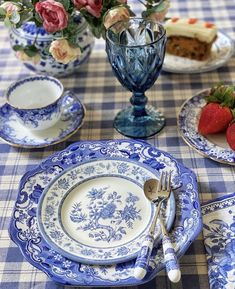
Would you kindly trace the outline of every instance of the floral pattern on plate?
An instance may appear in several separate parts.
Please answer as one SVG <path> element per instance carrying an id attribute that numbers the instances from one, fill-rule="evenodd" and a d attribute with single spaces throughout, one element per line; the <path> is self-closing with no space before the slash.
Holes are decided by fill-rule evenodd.
<path id="1" fill-rule="evenodd" d="M 207 88 L 206 90 L 202 91 L 186 101 L 182 106 L 178 116 L 178 127 L 179 131 L 185 142 L 199 153 L 207 157 L 219 162 L 228 164 L 235 165 L 235 152 L 227 146 L 228 147 L 223 147 L 217 144 L 218 143 L 213 143 L 213 140 L 216 136 L 212 138 L 207 137 L 207 138 L 198 133 L 198 121 L 201 109 L 206 104 L 205 97 L 208 95 L 209 91 Z M 226 143 L 226 141 L 224 134 L 224 139 Z"/>
<path id="2" fill-rule="evenodd" d="M 140 163 L 132 162 L 128 160 L 117 160 L 109 159 L 95 160 L 80 164 L 66 171 L 53 181 L 50 184 L 44 191 L 39 203 L 37 212 L 39 228 L 46 241 L 59 252 L 65 256 L 73 260 L 91 264 L 112 264 L 132 259 L 137 255 L 142 242 L 147 230 L 150 225 L 156 207 L 150 203 L 144 195 L 143 188 L 144 183 L 147 179 L 158 178 L 156 172 L 145 166 Z M 171 227 L 175 216 L 175 206 L 174 195 L 171 194 L 168 204 L 162 212 L 162 217 L 168 229 Z M 159 238 L 160 234 L 159 226 L 156 226 L 155 239 Z"/>
<path id="3" fill-rule="evenodd" d="M 217 38 L 215 42 L 212 46 L 211 56 L 208 60 L 204 61 L 198 61 L 185 58 L 172 55 L 166 52 L 163 68 L 164 71 L 175 73 L 200 73 L 214 70 L 222 66 L 233 56 L 234 52 L 234 41 L 227 35 L 219 30 Z"/>
<path id="4" fill-rule="evenodd" d="M 214 200 L 208 204 L 202 206 L 203 220 L 203 228 L 204 242 L 207 254 L 209 280 L 211 289 L 231 289 L 235 287 L 235 217 L 235 194 L 230 195 Z"/>
<path id="5" fill-rule="evenodd" d="M 24 175 L 20 183 L 18 196 L 15 205 L 9 228 L 9 233 L 13 241 L 18 245 L 27 261 L 44 272 L 53 280 L 63 284 L 77 286 L 120 286 L 135 285 L 147 282 L 156 276 L 157 273 L 164 268 L 164 261 L 162 247 L 157 243 L 152 253 L 146 277 L 142 280 L 138 280 L 134 278 L 135 259 L 130 261 L 112 265 L 88 265 L 78 262 L 73 261 L 61 254 L 45 241 L 38 228 L 36 213 L 40 196 L 48 184 L 59 174 L 63 171 L 75 165 L 86 161 L 99 159 L 109 157 L 120 159 L 127 159 L 145 164 L 157 172 L 156 174 L 166 170 L 172 170 L 174 174 L 173 182 L 174 186 L 174 194 L 176 202 L 176 214 L 173 227 L 170 233 L 171 240 L 175 246 L 176 252 L 178 257 L 182 256 L 187 249 L 200 232 L 202 227 L 200 203 L 198 196 L 198 188 L 195 174 L 167 153 L 159 150 L 145 142 L 133 140 L 113 140 L 109 141 L 85 141 L 72 144 L 67 148 L 50 156 L 35 168 Z"/>

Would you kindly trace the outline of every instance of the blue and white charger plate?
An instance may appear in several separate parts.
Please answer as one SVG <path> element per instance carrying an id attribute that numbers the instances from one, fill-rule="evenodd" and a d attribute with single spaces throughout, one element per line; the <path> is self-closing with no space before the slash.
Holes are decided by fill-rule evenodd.
<path id="1" fill-rule="evenodd" d="M 5 142 L 12 146 L 18 147 L 31 148 L 35 148 L 46 147 L 63 141 L 71 136 L 82 126 L 85 113 L 85 108 L 78 98 L 73 104 L 72 107 L 68 107 L 67 112 L 65 109 L 65 115 L 53 126 L 47 129 L 43 130 L 33 131 L 23 126 L 16 118 L 16 117 L 12 111 L 10 105 L 6 104 L 0 107 L 0 138 Z"/>
<path id="2" fill-rule="evenodd" d="M 12 239 L 17 245 L 26 259 L 34 266 L 46 273 L 53 280 L 63 284 L 77 286 L 124 286 L 142 284 L 154 278 L 160 270 L 164 268 L 164 260 L 162 248 L 159 244 L 154 249 L 151 256 L 147 274 L 143 280 L 138 280 L 134 278 L 135 259 L 129 261 L 111 265 L 92 265 L 74 261 L 68 258 L 53 248 L 43 237 L 38 227 L 37 215 L 37 211 L 39 200 L 45 189 L 60 173 L 84 162 L 111 158 L 119 160 L 128 160 L 145 165 L 156 172 L 156 176 L 162 172 L 171 170 L 173 173 L 172 183 L 176 206 L 176 211 L 174 223 L 170 233 L 170 237 L 175 246 L 177 256 L 181 257 L 201 231 L 202 227 L 200 204 L 198 194 L 198 188 L 195 174 L 167 153 L 159 150 L 145 142 L 130 140 L 111 140 L 109 141 L 86 141 L 75 143 L 65 149 L 50 156 L 35 168 L 24 175 L 21 180 L 17 199 L 14 208 L 9 228 L 9 233 Z"/>
<path id="3" fill-rule="evenodd" d="M 176 56 L 166 53 L 163 66 L 163 70 L 167 72 L 178 73 L 200 73 L 214 70 L 222 66 L 227 63 L 229 59 L 233 56 L 235 49 L 234 42 L 228 35 L 221 31 L 218 31 L 217 38 L 212 46 L 211 51 L 211 55 L 209 59 L 204 61 L 198 61 L 185 58 Z"/>
<path id="4" fill-rule="evenodd" d="M 235 151 L 230 148 L 226 141 L 225 133 L 221 134 L 210 135 L 206 137 L 202 136 L 198 131 L 198 123 L 202 107 L 206 104 L 205 97 L 209 95 L 210 89 L 206 89 L 198 93 L 192 97 L 185 101 L 180 110 L 178 117 L 178 129 L 184 141 L 192 148 L 202 155 L 211 159 L 218 162 L 227 164 L 231 165 L 235 165 Z"/>
<path id="5" fill-rule="evenodd" d="M 144 183 L 147 179 L 158 178 L 158 174 L 150 168 L 142 164 L 123 159 L 119 160 L 108 158 L 107 159 L 95 160 L 83 163 L 67 170 L 52 181 L 49 186 L 45 189 L 40 199 L 37 211 L 39 228 L 45 240 L 53 247 L 64 256 L 76 261 L 91 264 L 112 264 L 129 260 L 137 256 L 139 250 L 150 225 L 156 208 L 145 196 L 143 190 Z M 171 226 L 175 216 L 175 205 L 174 196 L 172 193 L 168 204 L 161 213 L 168 230 Z M 155 234 L 156 240 L 160 235 L 160 231 L 158 225 Z"/>

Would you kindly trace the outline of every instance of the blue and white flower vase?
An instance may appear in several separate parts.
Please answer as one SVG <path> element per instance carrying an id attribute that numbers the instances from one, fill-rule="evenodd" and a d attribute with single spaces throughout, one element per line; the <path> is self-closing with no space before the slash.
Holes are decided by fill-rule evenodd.
<path id="1" fill-rule="evenodd" d="M 77 59 L 66 64 L 61 63 L 55 60 L 49 52 L 49 47 L 53 39 L 52 35 L 48 34 L 43 27 L 37 27 L 34 22 L 27 22 L 23 24 L 20 28 L 12 28 L 9 33 L 10 37 L 10 43 L 12 47 L 18 45 L 23 46 L 30 45 L 34 44 L 39 51 L 39 58 L 37 62 L 32 57 L 32 61 L 28 60 L 22 60 L 25 66 L 32 71 L 37 72 L 35 73 L 45 74 L 53 76 L 65 76 L 71 74 L 79 69 L 82 64 L 87 61 L 94 45 L 94 37 L 88 27 L 86 20 L 79 15 L 73 20 L 78 24 L 77 35 L 77 41 L 81 49 L 82 53 Z"/>

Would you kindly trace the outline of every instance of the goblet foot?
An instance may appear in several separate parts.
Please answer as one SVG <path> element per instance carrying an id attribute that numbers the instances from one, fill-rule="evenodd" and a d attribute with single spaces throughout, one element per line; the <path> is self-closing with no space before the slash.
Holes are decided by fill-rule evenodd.
<path id="1" fill-rule="evenodd" d="M 146 108 L 146 115 L 142 116 L 133 116 L 133 107 L 128 107 L 119 112 L 116 116 L 114 120 L 114 126 L 117 131 L 124 135 L 128 137 L 137 138 L 147 138 L 156 134 L 161 131 L 165 124 L 165 119 L 161 112 L 160 113 L 157 109 L 150 105 L 146 105 L 145 110 Z"/>

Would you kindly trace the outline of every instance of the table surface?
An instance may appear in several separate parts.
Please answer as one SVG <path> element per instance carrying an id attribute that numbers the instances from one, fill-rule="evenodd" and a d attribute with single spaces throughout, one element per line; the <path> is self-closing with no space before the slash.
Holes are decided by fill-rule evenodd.
<path id="1" fill-rule="evenodd" d="M 103 40 L 98 40 L 87 64 L 83 65 L 77 73 L 69 77 L 59 78 L 67 89 L 74 89 L 86 106 L 87 111 L 83 127 L 69 139 L 59 144 L 43 149 L 29 149 L 13 148 L 0 140 L 0 288 L 5 289 L 56 289 L 65 289 L 66 287 L 52 282 L 46 275 L 29 264 L 22 256 L 19 249 L 9 238 L 8 229 L 12 211 L 17 195 L 19 182 L 23 174 L 39 163 L 45 158 L 54 152 L 60 151 L 72 143 L 81 140 L 114 139 L 124 139 L 113 127 L 113 118 L 118 111 L 128 105 L 130 94 L 121 86 L 113 75 L 104 50 L 104 44 Z M 147 142 L 169 153 L 186 166 L 194 171 L 198 179 L 200 198 L 202 202 L 234 192 L 235 174 L 235 167 L 218 163 L 203 157 L 186 145 L 177 132 L 176 116 L 182 103 L 188 98 L 204 88 L 208 88 L 221 81 L 232 83 L 235 78 L 235 56 L 226 65 L 214 71 L 201 74 L 174 74 L 162 72 L 156 83 L 147 93 L 150 103 L 158 107 L 166 117 L 166 126 L 160 134 L 146 141 Z M 159 288 L 175 288 L 208 289 L 207 265 L 202 235 L 200 235 L 187 251 L 180 261 L 182 273 L 182 280 L 177 284 L 171 284 L 163 271 L 153 280 L 143 285 L 128 287 L 129 288 L 146 288 L 150 289 Z M 231 37 L 235 40 L 235 0 L 224 0 L 220 1 L 208 0 L 194 1 L 172 0 L 168 16 L 176 16 L 195 17 L 214 22 Z M 15 57 L 9 45 L 7 29 L 0 25 L 0 95 L 3 96 L 5 89 L 14 81 L 31 74 Z M 132 5 L 138 13 L 142 7 L 135 0 L 131 0 Z"/>

